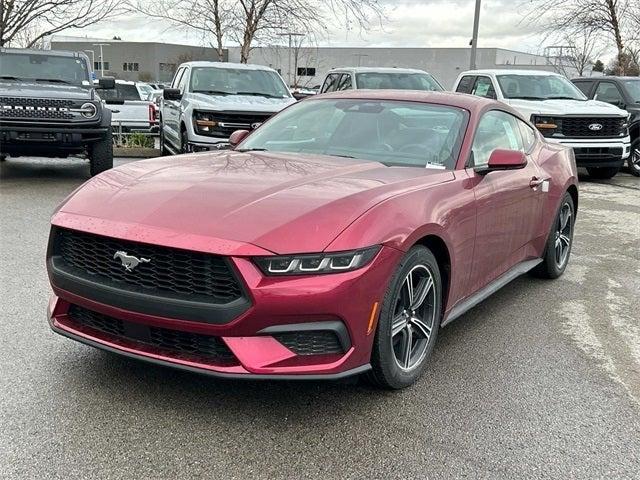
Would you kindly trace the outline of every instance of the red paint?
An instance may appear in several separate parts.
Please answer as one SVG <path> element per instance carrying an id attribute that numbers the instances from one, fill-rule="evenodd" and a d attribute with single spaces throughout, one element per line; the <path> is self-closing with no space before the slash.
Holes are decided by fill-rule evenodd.
<path id="1" fill-rule="evenodd" d="M 426 236 L 436 236 L 445 243 L 451 262 L 451 280 L 445 305 L 447 311 L 518 262 L 540 256 L 561 197 L 570 185 L 577 185 L 577 174 L 569 149 L 539 139 L 524 168 L 481 174 L 465 167 L 479 117 L 488 110 L 498 108 L 520 115 L 506 105 L 477 97 L 456 94 L 384 91 L 348 91 L 325 97 L 368 98 L 427 102 L 458 106 L 469 111 L 469 123 L 455 171 L 384 166 L 378 163 L 330 157 L 261 152 L 245 153 L 232 151 L 186 155 L 133 162 L 95 177 L 69 197 L 52 219 L 54 225 L 134 241 L 213 253 L 231 257 L 252 299 L 252 308 L 224 326 L 144 315 L 97 303 L 53 286 L 56 296 L 50 306 L 50 319 L 56 327 L 88 338 L 88 333 L 74 330 L 65 315 L 70 302 L 128 321 L 223 337 L 240 362 L 236 367 L 205 365 L 93 336 L 94 340 L 121 350 L 223 373 L 292 374 L 333 374 L 368 364 L 374 335 L 366 335 L 374 302 L 382 302 L 390 278 L 406 250 Z M 384 245 L 372 263 L 357 271 L 317 276 L 265 277 L 248 257 L 262 255 L 348 250 L 378 244 Z M 353 346 L 345 355 L 294 356 L 274 339 L 257 333 L 268 326 L 339 319 L 345 323 Z M 529 187 L 533 177 L 550 179 L 550 191 L 544 194 Z M 304 101 L 321 101 L 324 96 Z"/>

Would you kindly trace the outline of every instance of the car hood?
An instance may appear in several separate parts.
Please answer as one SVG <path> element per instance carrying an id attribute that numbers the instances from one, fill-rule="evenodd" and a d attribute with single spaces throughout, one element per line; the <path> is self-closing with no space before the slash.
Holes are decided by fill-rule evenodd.
<path id="1" fill-rule="evenodd" d="M 227 151 L 176 156 L 135 162 L 108 171 L 90 180 L 67 199 L 54 218 L 54 224 L 110 235 L 133 228 L 137 231 L 136 238 L 146 238 L 138 232 L 147 228 L 147 238 L 158 241 L 150 232 L 163 232 L 162 238 L 184 237 L 222 239 L 239 244 L 249 244 L 279 254 L 323 251 L 344 229 L 367 210 L 389 197 L 419 188 L 453 180 L 454 174 L 448 170 L 396 167 L 387 167 L 379 163 L 325 156 L 257 152 L 247 153 Z"/>
<path id="2" fill-rule="evenodd" d="M 528 119 L 532 114 L 541 115 L 551 115 L 555 116 L 570 115 L 596 116 L 603 115 L 612 115 L 627 116 L 626 112 L 615 106 L 607 103 L 595 100 L 589 100 L 585 101 L 560 99 L 552 100 L 536 101 L 519 99 L 504 99 L 503 101 L 510 105 L 521 113 Z"/>
<path id="3" fill-rule="evenodd" d="M 217 111 L 231 110 L 236 111 L 276 113 L 296 101 L 294 98 L 272 98 L 248 95 L 214 95 L 198 93 L 189 93 L 189 101 L 194 109 L 205 109 Z"/>
<path id="4" fill-rule="evenodd" d="M 89 87 L 85 87 L 72 85 L 64 85 L 44 83 L 29 83 L 23 82 L 19 83 L 11 82 L 0 82 L 0 95 L 5 95 L 13 97 L 45 98 L 58 99 L 75 99 L 88 100 L 93 99 L 93 89 Z"/>

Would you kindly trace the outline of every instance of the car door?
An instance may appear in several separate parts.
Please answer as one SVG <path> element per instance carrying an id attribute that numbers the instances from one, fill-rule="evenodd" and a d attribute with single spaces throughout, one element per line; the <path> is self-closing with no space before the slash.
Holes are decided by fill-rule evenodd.
<path id="1" fill-rule="evenodd" d="M 179 125 L 179 113 L 181 100 L 171 100 L 163 99 L 163 116 L 162 120 L 163 124 L 163 134 L 168 141 L 175 146 L 179 145 L 180 138 Z M 178 88 L 186 71 L 186 67 L 181 67 L 177 71 L 171 84 L 171 88 Z"/>
<path id="2" fill-rule="evenodd" d="M 473 265 L 471 279 L 472 291 L 478 290 L 520 262 L 534 256 L 533 240 L 540 236 L 543 201 L 546 189 L 541 171 L 530 154 L 536 147 L 537 137 L 530 127 L 515 116 L 500 110 L 490 110 L 483 115 L 476 130 L 472 148 L 472 155 L 467 165 L 466 172 L 470 178 L 475 197 L 477 217 L 477 223 Z M 520 150 L 527 155 L 527 165 L 521 169 L 480 173 L 474 168 L 487 165 L 490 155 L 496 149 Z"/>

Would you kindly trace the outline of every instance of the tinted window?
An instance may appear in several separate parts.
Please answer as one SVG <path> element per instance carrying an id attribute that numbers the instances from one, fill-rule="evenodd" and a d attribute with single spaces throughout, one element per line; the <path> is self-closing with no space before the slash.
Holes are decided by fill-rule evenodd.
<path id="1" fill-rule="evenodd" d="M 501 111 L 490 111 L 485 114 L 480 121 L 476 132 L 472 148 L 473 158 L 473 162 L 472 166 L 484 166 L 488 164 L 489 158 L 492 152 L 497 149 L 501 149 L 525 151 L 520 132 L 519 121 L 513 116 Z"/>
<path id="2" fill-rule="evenodd" d="M 587 100 L 582 93 L 577 87 L 564 77 L 557 75 L 534 75 L 506 74 L 497 76 L 498 82 L 505 98 L 538 100 L 555 99 L 564 99 Z"/>
<path id="3" fill-rule="evenodd" d="M 116 83 L 116 89 L 96 89 L 98 93 L 101 98 L 107 101 L 112 100 L 126 100 L 130 101 L 135 100 L 142 100 L 141 96 L 138 90 L 135 85 L 127 84 Z"/>
<path id="4" fill-rule="evenodd" d="M 68 83 L 78 85 L 82 84 L 86 85 L 90 85 L 87 65 L 83 59 L 79 58 L 41 54 L 11 53 L 0 53 L 0 76 L 5 77 L 14 77 L 18 80 L 35 81 L 37 80 L 43 82 L 47 80 L 52 80 L 57 83 Z"/>
<path id="5" fill-rule="evenodd" d="M 469 94 L 472 90 L 474 82 L 474 76 L 463 76 L 460 80 L 456 89 L 456 92 L 465 93 Z"/>
<path id="6" fill-rule="evenodd" d="M 640 103 L 640 79 L 635 80 L 624 80 L 623 83 L 625 86 L 629 95 L 636 103 Z"/>
<path id="7" fill-rule="evenodd" d="M 290 97 L 289 91 L 278 74 L 272 71 L 235 68 L 197 67 L 191 69 L 191 75 L 189 91 L 194 92 L 207 93 L 223 95 L 249 95 L 279 98 L 286 98 Z"/>
<path id="8" fill-rule="evenodd" d="M 336 90 L 340 79 L 342 74 L 337 73 L 333 73 L 328 75 L 325 81 L 321 90 L 321 93 L 332 92 Z"/>
<path id="9" fill-rule="evenodd" d="M 340 79 L 338 85 L 337 90 L 348 90 L 352 88 L 351 74 L 343 74 Z"/>
<path id="10" fill-rule="evenodd" d="M 495 99 L 496 97 L 495 89 L 491 80 L 489 77 L 479 76 L 476 81 L 471 94 L 487 98 Z"/>
<path id="11" fill-rule="evenodd" d="M 600 82 L 596 90 L 594 98 L 598 100 L 616 105 L 620 105 L 624 103 L 623 98 L 619 91 L 618 87 L 612 82 Z"/>
<path id="12" fill-rule="evenodd" d="M 333 155 L 376 161 L 389 165 L 421 167 L 429 166 L 443 168 L 453 168 L 458 157 L 461 141 L 467 122 L 467 115 L 464 110 L 453 107 L 412 102 L 342 99 L 309 99 L 292 106 L 274 117 L 258 129 L 240 145 L 239 149 L 258 149 L 270 151 Z"/>
<path id="13" fill-rule="evenodd" d="M 410 73 L 394 72 L 390 73 L 374 72 L 369 72 L 365 73 L 356 73 L 356 83 L 358 89 L 394 89 L 413 90 L 442 91 L 443 89 L 440 85 L 431 75 L 424 73 Z"/>
<path id="14" fill-rule="evenodd" d="M 575 84 L 577 88 L 581 90 L 581 91 L 585 96 L 589 97 L 589 95 L 593 82 L 587 81 L 574 81 L 574 86 Z"/>

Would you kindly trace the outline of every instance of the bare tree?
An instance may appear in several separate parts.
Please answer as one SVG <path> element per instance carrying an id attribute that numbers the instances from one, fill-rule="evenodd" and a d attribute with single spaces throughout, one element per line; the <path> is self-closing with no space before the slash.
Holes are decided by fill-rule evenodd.
<path id="1" fill-rule="evenodd" d="M 588 67 L 594 65 L 595 58 L 599 56 L 604 52 L 604 48 L 598 41 L 598 34 L 591 30 L 587 30 L 582 33 L 575 35 L 565 35 L 563 38 L 563 44 L 569 46 L 569 52 L 564 61 L 571 67 L 576 70 L 579 76 L 583 76 Z"/>
<path id="2" fill-rule="evenodd" d="M 156 18 L 162 18 L 176 25 L 183 26 L 213 36 L 219 57 L 223 59 L 223 45 L 225 41 L 231 41 L 240 45 L 240 62 L 247 63 L 252 48 L 257 43 L 265 44 L 273 40 L 278 33 L 289 30 L 293 30 L 313 36 L 325 30 L 331 25 L 344 20 L 351 25 L 356 24 L 362 29 L 367 29 L 372 18 L 381 19 L 384 11 L 383 0 L 154 0 L 129 0 L 131 6 L 137 11 Z"/>
<path id="3" fill-rule="evenodd" d="M 84 28 L 116 15 L 122 11 L 119 0 L 0 0 L 0 46 L 19 43 L 19 46 L 31 47 L 42 41 L 45 37 L 69 28 Z"/>
<path id="4" fill-rule="evenodd" d="M 633 27 L 630 13 L 635 9 L 637 0 L 528 0 L 530 9 L 527 17 L 530 23 L 535 23 L 539 25 L 550 34 L 579 35 L 587 31 L 603 34 L 615 44 L 619 60 L 623 58 L 626 42 L 632 40 L 636 34 Z"/>

